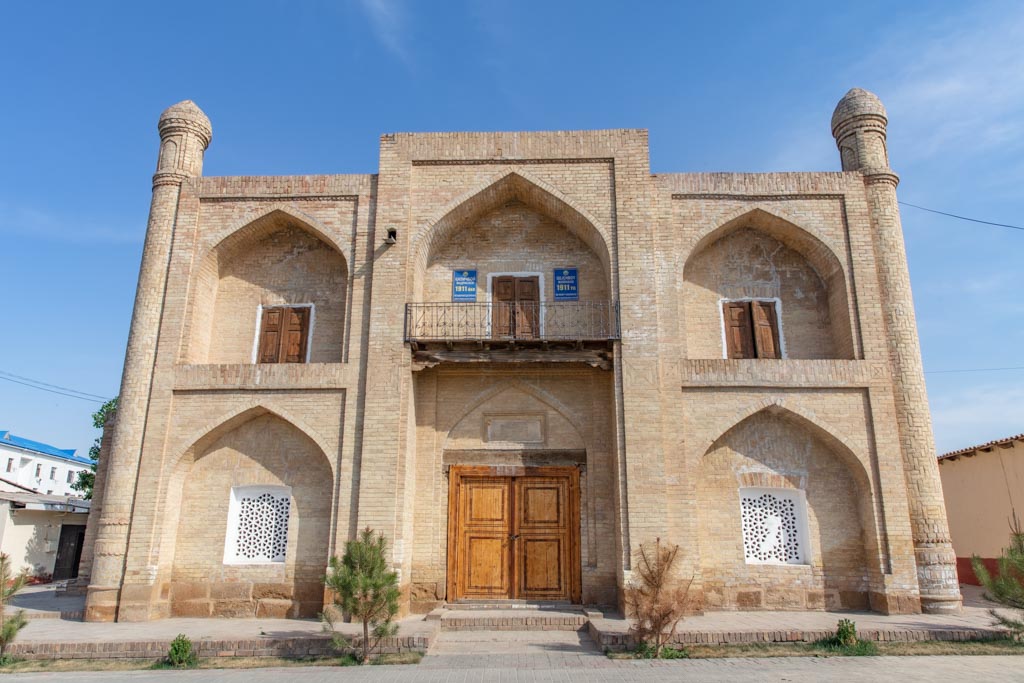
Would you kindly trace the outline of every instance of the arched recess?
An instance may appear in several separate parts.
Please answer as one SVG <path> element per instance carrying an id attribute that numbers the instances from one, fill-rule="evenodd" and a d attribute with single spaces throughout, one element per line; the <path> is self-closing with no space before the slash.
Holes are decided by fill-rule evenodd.
<path id="1" fill-rule="evenodd" d="M 323 607 L 322 577 L 329 555 L 335 470 L 319 437 L 311 434 L 275 409 L 256 404 L 230 413 L 178 455 L 168 467 L 161 509 L 162 537 L 160 571 L 173 616 L 243 616 L 314 617 Z M 284 563 L 236 564 L 225 561 L 225 546 L 229 523 L 229 508 L 233 487 L 262 486 L 290 490 L 287 547 Z"/>
<path id="2" fill-rule="evenodd" d="M 722 299 L 774 299 L 781 303 L 781 338 L 788 358 L 825 358 L 854 359 L 860 352 L 853 324 L 855 312 L 851 306 L 846 270 L 834 250 L 819 238 L 790 220 L 760 207 L 743 211 L 717 226 L 709 227 L 694 238 L 684 268 L 684 297 L 688 356 L 692 358 L 724 358 L 721 307 Z"/>
<path id="3" fill-rule="evenodd" d="M 494 414 L 505 415 L 526 423 L 534 416 L 540 417 L 540 440 L 518 444 L 519 448 L 555 449 L 562 450 L 585 450 L 586 442 L 570 410 L 554 397 L 544 391 L 518 380 L 511 380 L 500 383 L 477 395 L 458 410 L 442 431 L 445 439 L 441 450 L 486 448 L 489 444 L 496 448 L 509 447 L 508 443 L 503 444 L 498 439 L 495 444 L 477 443 L 473 441 L 487 441 L 488 431 L 487 416 Z M 475 432 L 478 439 L 470 437 Z M 532 426 L 525 429 L 532 433 Z"/>
<path id="4" fill-rule="evenodd" d="M 869 592 L 877 587 L 883 565 L 877 531 L 876 508 L 871 478 L 863 461 L 834 430 L 800 409 L 772 401 L 748 407 L 703 451 L 697 466 L 698 535 L 706 606 L 729 609 L 867 609 Z M 744 523 L 741 517 L 740 488 L 772 489 L 792 492 L 805 501 L 807 543 L 803 564 L 758 564 L 747 562 L 744 550 Z"/>
<path id="5" fill-rule="evenodd" d="M 190 289 L 187 320 L 181 359 L 187 363 L 253 363 L 260 307 L 268 306 L 313 304 L 312 333 L 309 343 L 309 362 L 340 362 L 342 358 L 348 282 L 348 265 L 342 248 L 317 221 L 286 206 L 277 206 L 232 231 L 197 259 Z"/>
<path id="6" fill-rule="evenodd" d="M 477 226 L 487 215 L 513 203 L 518 203 L 537 215 L 556 224 L 582 245 L 595 259 L 596 277 L 600 278 L 605 295 L 610 299 L 613 285 L 611 253 L 605 235 L 609 234 L 607 229 L 577 203 L 549 184 L 522 170 L 506 172 L 478 186 L 458 197 L 428 220 L 413 239 L 410 275 L 414 300 L 424 301 L 424 282 L 428 267 L 441 248 L 461 231 Z M 504 231 L 484 230 L 485 239 L 468 246 L 464 251 L 461 267 L 465 267 L 479 256 L 481 243 L 502 240 Z M 570 245 L 559 245 L 559 249 L 572 249 Z M 517 251 L 529 246 L 520 244 Z M 573 265 L 559 261 L 556 265 Z"/>

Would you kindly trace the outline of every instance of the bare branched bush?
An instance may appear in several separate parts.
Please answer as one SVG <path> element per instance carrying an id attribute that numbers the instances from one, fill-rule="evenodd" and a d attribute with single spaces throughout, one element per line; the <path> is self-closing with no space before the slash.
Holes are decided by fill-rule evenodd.
<path id="1" fill-rule="evenodd" d="M 663 544 L 659 538 L 653 543 L 644 543 L 639 546 L 635 558 L 634 583 L 625 589 L 625 599 L 629 618 L 634 620 L 629 632 L 639 643 L 653 649 L 655 658 L 661 657 L 663 648 L 674 638 L 678 625 L 684 617 L 688 602 L 688 595 L 693 578 L 683 580 L 676 576 L 673 570 L 680 546 Z"/>

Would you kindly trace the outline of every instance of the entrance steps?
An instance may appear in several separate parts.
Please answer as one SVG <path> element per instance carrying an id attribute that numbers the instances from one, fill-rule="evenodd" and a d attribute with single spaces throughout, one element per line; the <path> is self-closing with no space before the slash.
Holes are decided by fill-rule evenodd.
<path id="1" fill-rule="evenodd" d="M 590 619 L 602 616 L 600 612 L 583 606 L 567 604 L 563 605 L 539 604 L 513 604 L 503 603 L 460 603 L 446 606 L 430 613 L 426 618 L 440 620 L 440 631 L 580 631 L 586 629 Z"/>

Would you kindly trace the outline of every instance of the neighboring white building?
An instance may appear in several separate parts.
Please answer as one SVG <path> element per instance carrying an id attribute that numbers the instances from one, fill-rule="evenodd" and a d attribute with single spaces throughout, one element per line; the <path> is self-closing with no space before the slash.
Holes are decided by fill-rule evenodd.
<path id="1" fill-rule="evenodd" d="M 25 571 L 39 579 L 67 580 L 77 577 L 90 501 L 78 498 L 41 494 L 23 490 L 18 486 L 0 480 L 0 551 L 9 555 L 14 572 Z"/>
<path id="2" fill-rule="evenodd" d="M 9 431 L 0 431 L 0 478 L 42 494 L 58 496 L 81 496 L 81 493 L 71 488 L 71 484 L 77 480 L 78 473 L 90 469 L 94 461 L 87 457 L 77 456 L 75 449 L 60 449 L 53 446 L 14 435 Z"/>

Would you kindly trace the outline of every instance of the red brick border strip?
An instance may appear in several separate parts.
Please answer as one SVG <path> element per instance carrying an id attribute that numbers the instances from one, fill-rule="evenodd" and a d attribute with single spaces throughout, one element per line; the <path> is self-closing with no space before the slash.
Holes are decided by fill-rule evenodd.
<path id="1" fill-rule="evenodd" d="M 75 659 L 159 659 L 165 657 L 170 647 L 171 640 L 91 642 L 21 642 L 13 644 L 7 651 L 12 657 L 32 660 Z M 200 658 L 227 657 L 311 657 L 337 655 L 328 636 L 317 635 L 297 638 L 270 638 L 266 637 L 240 640 L 224 640 L 202 639 L 192 641 Z M 380 646 L 383 653 L 425 652 L 430 645 L 433 635 L 415 635 L 385 639 Z M 353 649 L 357 649 L 361 642 L 361 637 L 353 637 Z"/>
<path id="2" fill-rule="evenodd" d="M 680 645 L 731 645 L 736 644 L 813 642 L 834 635 L 834 630 L 762 630 L 758 631 L 685 631 L 677 634 L 673 642 Z M 857 632 L 861 639 L 880 642 L 965 641 L 990 640 L 1001 640 L 1007 638 L 1007 632 L 996 629 L 935 629 L 889 630 L 865 629 Z M 628 633 L 602 631 L 592 621 L 589 625 L 589 633 L 598 646 L 612 650 L 626 650 L 635 647 L 635 640 Z"/>

